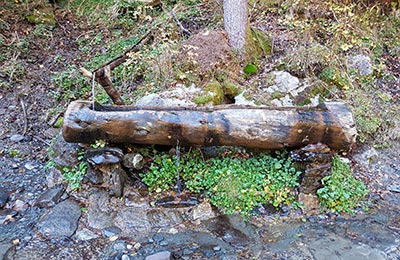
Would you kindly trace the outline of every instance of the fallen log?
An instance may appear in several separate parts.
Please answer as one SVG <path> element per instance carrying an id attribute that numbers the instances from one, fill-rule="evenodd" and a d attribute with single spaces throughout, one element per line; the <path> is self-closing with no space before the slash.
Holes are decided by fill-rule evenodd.
<path id="1" fill-rule="evenodd" d="M 75 101 L 70 104 L 64 117 L 63 136 L 67 142 L 84 143 L 92 143 L 99 139 L 112 143 L 126 143 L 172 145 L 176 145 L 179 140 L 179 145 L 208 146 L 239 146 L 268 149 L 281 149 L 289 147 L 301 147 L 308 144 L 323 143 L 336 150 L 347 150 L 355 143 L 356 131 L 352 113 L 343 103 L 337 102 L 324 103 L 316 107 L 259 107 L 230 105 L 213 107 L 144 107 L 122 106 L 108 106 L 94 105 L 87 101 Z"/>

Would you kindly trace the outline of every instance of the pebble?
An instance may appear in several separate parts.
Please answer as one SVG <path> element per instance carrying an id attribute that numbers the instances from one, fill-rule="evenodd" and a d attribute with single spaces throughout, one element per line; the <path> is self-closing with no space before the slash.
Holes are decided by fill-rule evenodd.
<path id="1" fill-rule="evenodd" d="M 160 246 L 167 246 L 169 243 L 166 241 L 161 241 L 160 244 Z"/>
<path id="2" fill-rule="evenodd" d="M 220 251 L 221 249 L 221 247 L 217 246 L 213 247 L 213 250 L 216 251 Z"/>
<path id="3" fill-rule="evenodd" d="M 126 243 L 123 241 L 116 241 L 113 246 L 113 249 L 117 251 L 122 251 L 126 249 L 127 247 L 126 248 Z"/>
<path id="4" fill-rule="evenodd" d="M 150 255 L 145 258 L 145 260 L 170 260 L 171 258 L 171 252 L 167 251 L 163 251 L 159 252 L 155 254 Z"/>
<path id="5" fill-rule="evenodd" d="M 19 134 L 14 134 L 16 135 L 12 135 L 10 138 L 10 141 L 15 142 L 19 142 L 23 140 L 24 138 L 24 136 Z"/>
<path id="6" fill-rule="evenodd" d="M 42 208 L 47 208 L 55 206 L 60 200 L 63 193 L 64 193 L 66 186 L 61 184 L 62 185 L 57 185 L 41 194 L 37 200 L 36 201 L 35 205 Z"/>
<path id="7" fill-rule="evenodd" d="M 24 167 L 28 170 L 32 170 L 36 168 L 38 166 L 32 162 L 28 162 L 26 163 L 25 163 Z"/>
<path id="8" fill-rule="evenodd" d="M 83 229 L 78 231 L 77 231 L 75 235 L 76 238 L 81 241 L 85 241 L 93 239 L 99 237 L 96 234 L 91 231 L 87 229 Z"/>
<path id="9" fill-rule="evenodd" d="M 164 239 L 163 235 L 159 234 L 155 234 L 153 237 L 154 242 L 158 243 L 164 240 Z"/>
<path id="10" fill-rule="evenodd" d="M 135 243 L 135 246 L 134 244 L 133 248 L 136 250 L 139 250 L 141 248 L 141 244 L 139 243 Z M 128 246 L 131 246 L 132 247 L 131 245 Z"/>
<path id="11" fill-rule="evenodd" d="M 121 260 L 130 260 L 130 257 L 129 256 L 124 254 L 123 256 L 122 254 Z"/>
<path id="12" fill-rule="evenodd" d="M 105 228 L 102 232 L 105 237 L 109 237 L 118 236 L 120 233 L 121 235 L 122 230 L 116 226 L 112 226 Z"/>

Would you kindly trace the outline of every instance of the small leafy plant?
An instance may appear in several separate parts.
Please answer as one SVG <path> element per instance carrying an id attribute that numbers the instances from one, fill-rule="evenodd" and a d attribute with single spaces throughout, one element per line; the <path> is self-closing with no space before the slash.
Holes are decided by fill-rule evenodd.
<path id="1" fill-rule="evenodd" d="M 354 178 L 351 171 L 349 164 L 341 160 L 339 156 L 335 155 L 332 161 L 332 174 L 323 178 L 322 180 L 324 187 L 316 191 L 322 205 L 323 206 L 335 212 L 343 212 L 352 213 L 359 202 L 368 192 L 368 191 L 364 183 Z"/>
<path id="2" fill-rule="evenodd" d="M 232 155 L 204 160 L 200 152 L 198 150 L 182 155 L 178 164 L 176 156 L 172 156 L 167 154 L 157 155 L 152 164 L 149 172 L 141 174 L 142 180 L 150 189 L 154 191 L 169 190 L 174 188 L 178 174 L 181 180 L 183 180 L 186 189 L 192 192 L 205 194 L 209 197 L 212 204 L 220 208 L 225 212 L 229 214 L 236 212 L 240 212 L 244 217 L 250 215 L 252 210 L 260 203 L 269 203 L 276 207 L 293 203 L 295 199 L 292 189 L 298 185 L 298 178 L 301 173 L 296 171 L 287 155 L 283 153 L 272 156 L 268 154 L 262 154 L 256 155 L 247 159 L 242 158 L 238 158 Z"/>

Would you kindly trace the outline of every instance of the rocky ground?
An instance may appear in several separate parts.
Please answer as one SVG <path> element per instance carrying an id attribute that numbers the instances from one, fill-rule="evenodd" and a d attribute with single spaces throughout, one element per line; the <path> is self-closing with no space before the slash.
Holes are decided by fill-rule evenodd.
<path id="1" fill-rule="evenodd" d="M 249 221 L 245 221 L 238 215 L 223 216 L 207 202 L 194 199 L 191 206 L 175 208 L 156 207 L 143 188 L 132 180 L 121 199 L 109 196 L 107 188 L 86 184 L 76 192 L 68 188 L 57 170 L 44 167 L 48 159 L 47 151 L 51 141 L 60 131 L 54 127 L 54 122 L 67 105 L 55 99 L 49 93 L 60 91 L 50 80 L 51 74 L 63 71 L 68 63 L 79 63 L 76 39 L 91 29 L 78 27 L 78 21 L 60 14 L 57 18 L 59 26 L 47 35 L 37 35 L 30 38 L 28 50 L 15 51 L 15 55 L 5 62 L 15 62 L 13 70 L 1 72 L 0 103 L 0 254 L 1 259 L 227 259 L 380 259 L 400 259 L 400 158 L 398 145 L 390 149 L 377 150 L 367 145 L 357 148 L 351 158 L 357 175 L 365 181 L 371 191 L 368 200 L 370 209 L 365 212 L 360 210 L 355 216 L 331 214 L 304 215 L 299 212 L 267 212 Z M 24 20 L 15 19 L 7 28 L 2 28 L 2 34 L 10 46 L 16 42 L 20 49 L 25 43 L 21 42 L 22 37 L 33 33 L 33 26 Z M 57 151 L 64 160 L 71 160 L 70 155 L 76 148 L 59 140 Z M 25 69 L 21 73 L 19 64 Z M 54 113 L 55 106 L 59 112 Z"/>

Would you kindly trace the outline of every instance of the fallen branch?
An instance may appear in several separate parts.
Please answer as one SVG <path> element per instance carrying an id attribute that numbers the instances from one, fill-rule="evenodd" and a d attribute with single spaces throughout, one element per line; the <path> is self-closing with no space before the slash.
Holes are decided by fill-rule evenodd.
<path id="1" fill-rule="evenodd" d="M 123 54 L 116 58 L 103 65 L 97 69 L 92 72 L 84 68 L 80 69 L 83 75 L 91 79 L 93 78 L 93 75 L 95 75 L 95 81 L 101 85 L 112 100 L 114 104 L 119 105 L 123 105 L 125 104 L 121 97 L 120 93 L 116 89 L 113 84 L 111 80 L 111 71 L 116 67 L 120 65 L 126 61 L 129 57 L 129 53 L 136 52 L 140 50 L 143 46 L 145 44 L 150 40 L 150 32 L 148 32 L 131 48 Z"/>

